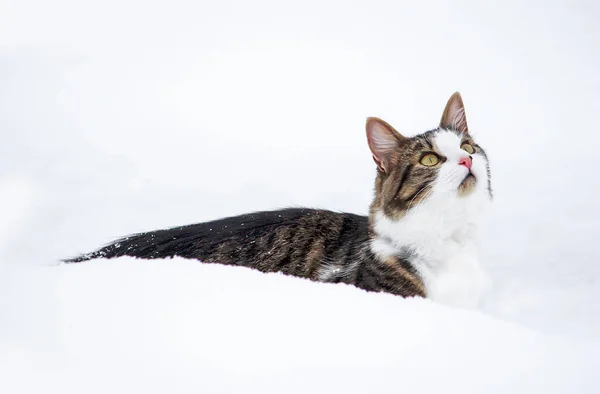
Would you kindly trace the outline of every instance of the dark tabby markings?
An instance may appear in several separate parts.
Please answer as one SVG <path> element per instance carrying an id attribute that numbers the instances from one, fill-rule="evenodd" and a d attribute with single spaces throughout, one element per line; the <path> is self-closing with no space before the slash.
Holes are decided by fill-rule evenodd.
<path id="1" fill-rule="evenodd" d="M 446 160 L 431 141 L 438 129 L 434 129 L 412 138 L 405 143 L 397 161 L 402 164 L 391 168 L 387 173 L 379 171 L 376 182 L 376 195 L 371 207 L 371 213 L 382 210 L 390 217 L 398 220 L 405 214 L 407 210 L 416 205 L 425 197 L 437 176 L 438 168 L 426 168 L 419 164 L 419 161 L 424 154 L 433 153 L 439 155 L 441 164 Z"/>
<path id="2" fill-rule="evenodd" d="M 413 168 L 413 164 L 409 164 L 404 167 L 404 168 L 401 175 L 400 180 L 399 179 L 397 190 L 394 197 L 398 197 L 403 187 L 406 180 L 408 179 Z"/>
<path id="3" fill-rule="evenodd" d="M 405 287 L 413 287 L 415 292 L 416 291 L 421 294 L 425 295 L 426 292 L 423 283 L 420 278 L 418 274 L 410 264 L 408 264 L 406 260 L 403 260 L 396 258 L 391 257 L 387 259 L 386 258 L 385 263 L 389 265 L 392 269 L 397 271 L 399 276 L 403 277 Z"/>
<path id="4" fill-rule="evenodd" d="M 393 258 L 382 261 L 371 253 L 369 245 L 370 239 L 368 217 L 351 214 L 309 209 L 288 209 L 277 211 L 255 213 L 187 226 L 138 234 L 119 240 L 95 252 L 68 260 L 70 262 L 79 262 L 96 258 L 112 258 L 122 256 L 131 256 L 148 259 L 163 258 L 178 256 L 196 259 L 208 263 L 246 266 L 265 272 L 279 272 L 318 281 L 347 283 L 369 291 L 383 291 L 402 296 L 425 296 L 424 287 L 416 274 L 408 269 L 410 263 L 406 260 Z"/>
<path id="5" fill-rule="evenodd" d="M 407 210 L 412 205 L 414 206 L 417 201 L 415 201 L 418 196 L 422 194 L 426 193 L 426 188 L 431 187 L 431 183 L 425 183 L 423 184 L 417 185 L 414 192 L 409 195 L 405 198 L 404 197 L 404 202 L 406 202 L 407 206 Z"/>

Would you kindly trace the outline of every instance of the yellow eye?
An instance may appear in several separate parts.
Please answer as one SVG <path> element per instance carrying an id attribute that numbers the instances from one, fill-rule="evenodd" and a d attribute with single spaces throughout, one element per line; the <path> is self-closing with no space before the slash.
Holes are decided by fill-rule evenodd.
<path id="1" fill-rule="evenodd" d="M 439 158 L 436 154 L 430 153 L 425 155 L 421 158 L 420 163 L 425 166 L 433 166 L 439 163 Z"/>
<path id="2" fill-rule="evenodd" d="M 461 150 L 462 149 L 467 152 L 467 153 L 472 154 L 476 151 L 475 150 L 473 146 L 467 143 L 465 143 L 461 146 Z"/>

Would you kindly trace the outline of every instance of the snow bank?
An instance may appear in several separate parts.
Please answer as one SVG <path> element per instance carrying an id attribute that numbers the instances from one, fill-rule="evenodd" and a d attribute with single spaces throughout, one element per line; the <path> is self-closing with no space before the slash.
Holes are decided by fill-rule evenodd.
<path id="1" fill-rule="evenodd" d="M 184 259 L 149 261 L 122 258 L 115 260 L 99 260 L 85 264 L 39 267 L 12 273 L 9 306 L 3 313 L 0 391 L 10 393 L 47 392 L 266 392 L 270 393 L 333 392 L 438 392 L 450 390 L 466 393 L 596 392 L 600 387 L 596 380 L 598 343 L 568 341 L 495 319 L 480 313 L 447 308 L 422 299 L 404 299 L 385 294 L 373 294 L 345 285 L 322 284 L 276 274 L 263 274 L 244 268 L 202 264 Z"/>

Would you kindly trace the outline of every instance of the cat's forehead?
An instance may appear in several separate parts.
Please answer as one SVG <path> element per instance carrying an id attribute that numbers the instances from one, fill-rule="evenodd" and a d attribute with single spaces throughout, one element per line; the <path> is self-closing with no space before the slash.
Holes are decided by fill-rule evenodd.
<path id="1" fill-rule="evenodd" d="M 438 128 L 415 136 L 411 138 L 413 147 L 417 149 L 429 148 L 441 151 L 453 151 L 460 147 L 462 143 L 468 136 L 463 133 L 450 129 Z"/>
<path id="2" fill-rule="evenodd" d="M 464 136 L 460 133 L 444 129 L 440 129 L 435 135 L 434 140 L 437 146 L 440 150 L 449 149 L 453 149 L 460 146 Z"/>

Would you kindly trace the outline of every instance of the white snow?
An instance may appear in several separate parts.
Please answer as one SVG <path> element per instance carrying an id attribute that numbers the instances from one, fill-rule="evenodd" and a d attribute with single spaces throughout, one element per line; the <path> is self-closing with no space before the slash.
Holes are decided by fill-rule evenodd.
<path id="1" fill-rule="evenodd" d="M 272 1 L 192 2 L 106 1 L 93 6 L 90 2 L 24 0 L 3 2 L 0 13 L 0 393 L 157 392 L 462 392 L 467 393 L 598 392 L 600 333 L 600 189 L 596 148 L 600 142 L 596 119 L 600 101 L 598 5 L 582 2 L 547 2 L 539 7 L 512 0 L 491 7 L 479 2 L 303 2 L 296 5 Z M 212 219 L 254 210 L 294 206 L 320 207 L 365 214 L 371 199 L 375 166 L 369 153 L 363 125 L 368 116 L 379 116 L 407 135 L 435 127 L 448 97 L 457 89 L 463 94 L 470 129 L 490 156 L 495 197 L 481 255 L 495 285 L 483 309 L 465 312 L 423 300 L 368 293 L 345 285 L 328 285 L 272 274 L 182 260 L 140 261 L 126 258 L 75 265 L 58 265 L 58 259 L 85 252 L 125 234 Z"/>
<path id="2" fill-rule="evenodd" d="M 2 310 L 10 324 L 3 326 L 3 337 L 10 340 L 0 359 L 4 392 L 38 392 L 41 386 L 64 392 L 170 392 L 174 391 L 197 392 L 331 392 L 397 391 L 438 392 L 441 387 L 461 388 L 461 392 L 508 392 L 515 388 L 537 392 L 577 392 L 596 387 L 596 371 L 591 365 L 595 362 L 599 344 L 569 341 L 495 319 L 484 314 L 450 309 L 422 299 L 403 299 L 385 294 L 370 294 L 345 285 L 324 285 L 274 274 L 265 275 L 248 269 L 199 264 L 181 259 L 149 262 L 123 258 L 83 265 L 33 268 L 14 277 L 9 288 L 11 303 Z"/>

